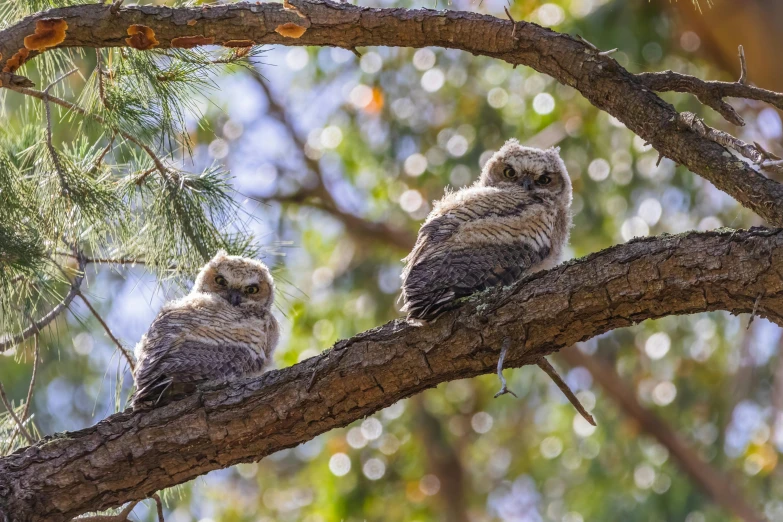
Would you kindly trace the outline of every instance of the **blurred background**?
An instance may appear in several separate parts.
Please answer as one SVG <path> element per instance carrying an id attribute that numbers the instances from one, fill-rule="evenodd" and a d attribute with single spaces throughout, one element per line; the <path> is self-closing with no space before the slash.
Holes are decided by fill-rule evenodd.
<path id="1" fill-rule="evenodd" d="M 568 257 L 580 257 L 637 236 L 764 224 L 712 185 L 666 159 L 656 166 L 657 153 L 613 118 L 590 105 L 575 91 L 529 69 L 453 50 L 360 48 L 359 55 L 337 48 L 268 47 L 255 63 L 256 75 L 241 69 L 215 79 L 215 88 L 191 98 L 186 128 L 195 145 L 191 155 L 176 152 L 179 169 L 196 171 L 223 165 L 264 261 L 274 268 L 280 282 L 276 310 L 284 332 L 273 364 L 280 369 L 317 354 L 339 340 L 398 317 L 401 261 L 413 243 L 419 225 L 447 186 L 461 187 L 475 180 L 484 161 L 510 136 L 537 147 L 559 146 L 574 184 L 574 226 Z M 586 424 L 541 370 L 529 367 L 504 373 L 519 397 L 492 398 L 499 385 L 495 375 L 444 384 L 356 423 L 260 461 L 216 472 L 165 493 L 167 521 L 438 521 L 507 522 L 664 521 L 706 522 L 733 519 L 730 510 L 716 502 L 698 473 L 732 485 L 723 502 L 748 504 L 769 520 L 783 520 L 783 339 L 779 328 L 762 319 L 712 313 L 647 322 L 594 339 L 551 359 L 598 422 L 597 429 Z M 783 91 L 783 69 L 778 50 L 783 48 L 783 4 L 774 0 L 679 0 L 518 0 L 509 7 L 513 17 L 581 36 L 603 49 L 620 48 L 611 56 L 632 72 L 672 70 L 708 79 L 735 80 L 739 76 L 738 44 L 745 47 L 750 81 L 764 88 Z M 83 301 L 77 300 L 45 333 L 30 410 L 41 434 L 84 428 L 123 407 L 132 383 L 127 364 Z M 91 264 L 83 290 L 122 345 L 132 349 L 165 300 L 182 294 L 188 287 L 162 284 L 142 266 Z M 748 124 L 736 129 L 689 95 L 664 94 L 678 109 L 694 111 L 711 124 L 783 156 L 783 128 L 779 112 L 761 103 L 731 100 Z M 30 343 L 0 355 L 0 380 L 16 403 L 27 395 L 33 366 Z M 503 17 L 504 2 L 365 0 L 360 5 L 468 10 Z M 19 94 L 7 93 L 2 107 L 10 125 L 21 116 Z M 86 78 L 96 64 L 93 51 L 74 58 Z M 55 125 L 55 140 L 68 144 L 74 129 L 62 120 Z M 76 74 L 65 82 L 77 96 L 85 82 Z M 147 505 L 134 510 L 136 520 L 156 519 Z M 680 451 L 695 459 L 697 471 L 683 467 Z M 665 434 L 675 434 L 683 444 L 673 449 Z M 620 405 L 621 397 L 630 397 L 636 408 Z"/>

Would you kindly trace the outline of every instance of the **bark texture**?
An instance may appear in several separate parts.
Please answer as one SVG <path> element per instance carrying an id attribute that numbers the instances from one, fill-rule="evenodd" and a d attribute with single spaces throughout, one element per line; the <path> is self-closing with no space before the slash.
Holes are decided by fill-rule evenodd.
<path id="1" fill-rule="evenodd" d="M 212 470 L 260 459 L 274 452 L 303 443 L 324 432 L 347 424 L 439 383 L 495 372 L 500 347 L 506 336 L 514 341 L 506 357 L 506 368 L 536 363 L 539 357 L 616 328 L 625 327 L 650 318 L 715 310 L 756 314 L 783 325 L 783 230 L 755 229 L 747 232 L 729 231 L 657 237 L 629 242 L 535 275 L 510 287 L 482 293 L 427 327 L 412 327 L 398 320 L 337 343 L 331 350 L 288 368 L 267 373 L 259 379 L 211 385 L 186 398 L 151 411 L 118 413 L 85 430 L 52 436 L 0 460 L 0 520 L 60 522 L 89 511 L 118 506 L 128 501 L 146 498 L 158 490 L 193 479 Z"/>
<path id="2" fill-rule="evenodd" d="M 156 48 L 168 49 L 176 38 L 203 37 L 206 41 L 233 46 L 241 44 L 321 45 L 353 48 L 364 46 L 422 47 L 435 46 L 465 50 L 473 54 L 494 57 L 512 64 L 526 65 L 580 91 L 592 104 L 614 116 L 667 157 L 697 173 L 775 226 L 783 226 L 783 185 L 766 177 L 710 139 L 678 124 L 677 112 L 648 87 L 649 77 L 641 79 L 625 70 L 610 56 L 604 56 L 584 42 L 528 22 L 503 20 L 490 16 L 457 11 L 390 9 L 373 9 L 318 0 L 292 0 L 288 8 L 276 3 L 248 3 L 175 9 L 157 6 L 124 7 L 112 14 L 111 4 L 84 5 L 49 10 L 27 18 L 0 32 L 0 66 L 25 50 L 25 37 L 35 34 L 37 23 L 44 19 L 64 19 L 68 26 L 63 40 L 50 47 L 102 47 L 133 46 L 146 48 L 156 42 Z M 129 39 L 128 28 L 148 27 L 155 38 Z M 40 51 L 29 50 L 29 60 Z"/>

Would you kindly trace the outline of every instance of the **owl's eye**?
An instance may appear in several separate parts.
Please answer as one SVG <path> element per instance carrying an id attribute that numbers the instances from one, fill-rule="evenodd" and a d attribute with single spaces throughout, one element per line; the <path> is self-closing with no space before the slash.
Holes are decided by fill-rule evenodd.
<path id="1" fill-rule="evenodd" d="M 217 276 L 216 278 L 215 276 L 215 281 L 218 285 L 223 286 L 227 286 L 227 280 L 222 276 Z"/>
<path id="2" fill-rule="evenodd" d="M 506 167 L 503 171 L 503 176 L 508 179 L 513 179 L 516 175 L 516 173 L 513 168 L 509 167 Z"/>
<path id="3" fill-rule="evenodd" d="M 254 284 L 255 285 L 250 285 L 245 288 L 245 293 L 250 295 L 251 294 L 255 294 L 259 292 L 259 286 Z"/>
<path id="4" fill-rule="evenodd" d="M 547 185 L 551 182 L 551 178 L 548 174 L 543 174 L 536 179 L 536 184 L 543 186 Z"/>

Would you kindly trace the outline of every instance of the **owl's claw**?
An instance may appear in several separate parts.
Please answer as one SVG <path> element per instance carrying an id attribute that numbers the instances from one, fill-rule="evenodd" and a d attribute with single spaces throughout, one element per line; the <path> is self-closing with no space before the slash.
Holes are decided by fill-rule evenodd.
<path id="1" fill-rule="evenodd" d="M 503 342 L 501 349 L 500 356 L 498 361 L 497 372 L 499 379 L 501 383 L 501 389 L 493 396 L 496 398 L 502 395 L 506 394 L 510 394 L 516 398 L 519 398 L 514 392 L 508 389 L 506 380 L 502 373 L 503 365 L 509 343 L 509 339 L 507 337 Z"/>

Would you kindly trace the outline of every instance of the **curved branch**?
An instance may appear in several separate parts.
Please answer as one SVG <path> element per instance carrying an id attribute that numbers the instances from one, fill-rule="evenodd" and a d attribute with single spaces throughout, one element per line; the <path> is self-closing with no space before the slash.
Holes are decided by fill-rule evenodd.
<path id="1" fill-rule="evenodd" d="M 85 430 L 51 437 L 0 460 L 0 513 L 19 521 L 62 521 L 79 514 L 146 498 L 156 491 L 236 463 L 254 461 L 285 448 L 296 446 L 326 431 L 343 426 L 442 382 L 495 372 L 499 349 L 504 338 L 513 338 L 521 348 L 508 351 L 506 368 L 538 363 L 540 357 L 605 332 L 661 316 L 723 310 L 737 314 L 755 312 L 783 326 L 783 230 L 756 229 L 748 232 L 728 231 L 648 238 L 620 245 L 533 276 L 511 287 L 483 293 L 426 327 L 415 327 L 398 320 L 337 343 L 331 350 L 289 368 L 269 372 L 260 378 L 206 386 L 190 397 L 150 411 L 118 413 Z"/>
<path id="2" fill-rule="evenodd" d="M 135 41 L 126 34 L 130 25 L 138 24 L 150 27 L 160 48 L 170 48 L 182 37 L 203 36 L 217 44 L 238 40 L 263 44 L 336 46 L 351 49 L 361 46 L 440 47 L 465 50 L 473 54 L 494 57 L 515 65 L 526 65 L 580 91 L 592 104 L 614 116 L 665 156 L 697 173 L 775 226 L 783 226 L 783 185 L 766 177 L 745 163 L 726 156 L 726 148 L 691 130 L 678 125 L 677 112 L 636 76 L 628 72 L 609 56 L 572 37 L 523 21 L 514 22 L 468 12 L 396 9 L 373 9 L 318 0 L 292 0 L 287 8 L 278 3 L 244 3 L 194 8 L 170 8 L 158 6 L 138 6 L 123 8 L 112 14 L 110 5 L 93 4 L 53 9 L 28 17 L 0 32 L 0 51 L 6 60 L 24 48 L 24 37 L 34 33 L 36 22 L 45 18 L 62 18 L 68 25 L 65 39 L 53 47 L 126 47 Z M 30 51 L 31 58 L 39 51 Z"/>
<path id="3" fill-rule="evenodd" d="M 666 92 L 670 91 L 693 94 L 703 103 L 722 115 L 726 120 L 736 125 L 745 125 L 744 121 L 739 115 L 736 110 L 722 99 L 726 97 L 742 98 L 766 102 L 783 111 L 783 94 L 778 93 L 739 82 L 707 81 L 688 75 L 669 70 L 660 72 L 649 72 L 636 74 L 636 78 L 651 90 L 658 92 Z"/>
<path id="4" fill-rule="evenodd" d="M 40 332 L 60 314 L 66 309 L 79 292 L 80 287 L 84 277 L 84 272 L 86 263 L 83 257 L 76 256 L 78 265 L 77 270 L 77 274 L 72 282 L 68 291 L 62 301 L 53 307 L 50 311 L 37 321 L 33 321 L 31 325 L 18 334 L 13 336 L 0 338 L 0 353 L 1 353 L 17 345 L 32 336 Z"/>

